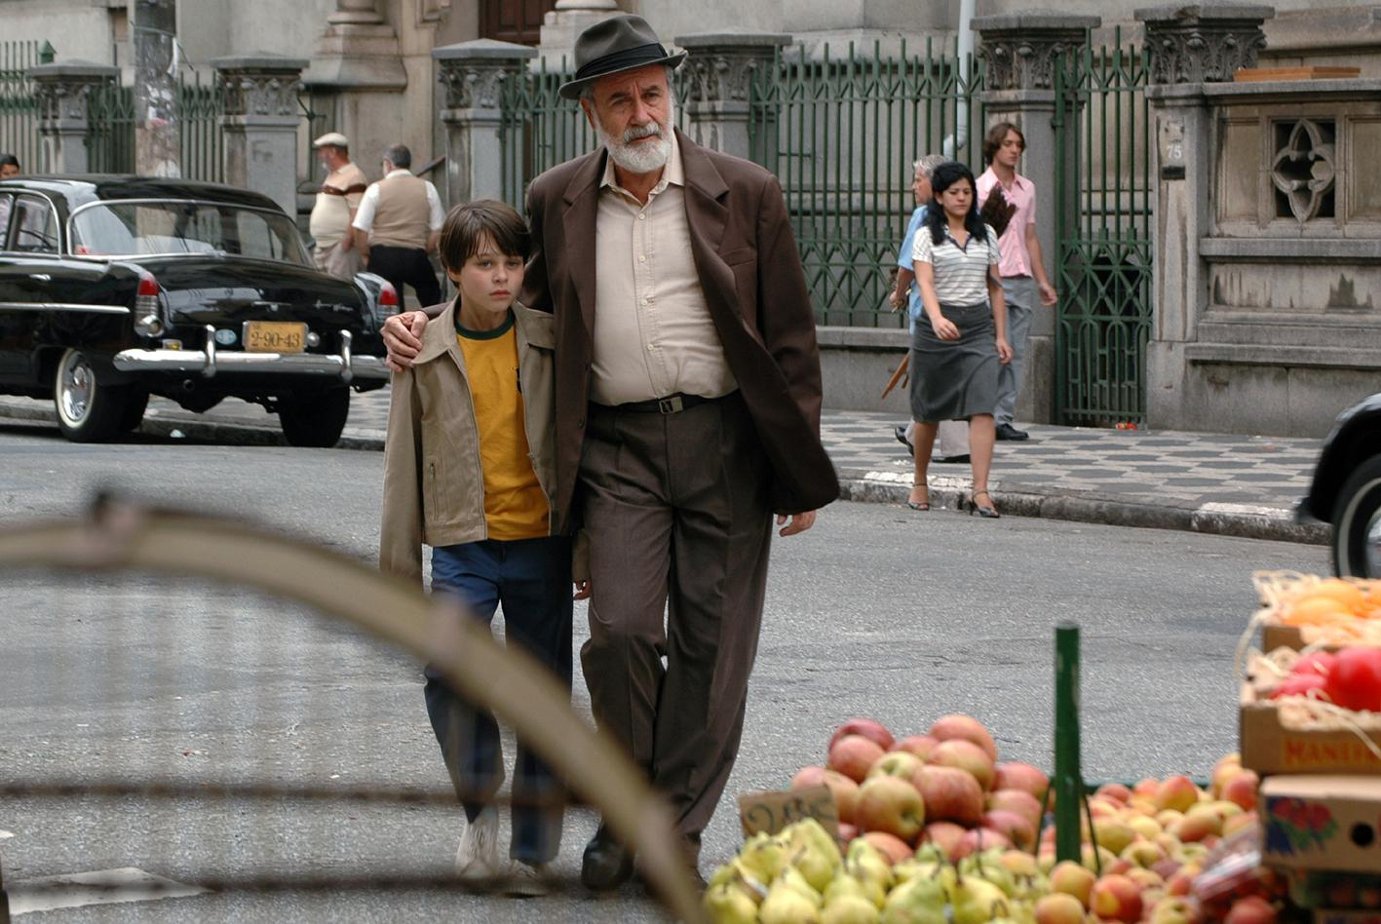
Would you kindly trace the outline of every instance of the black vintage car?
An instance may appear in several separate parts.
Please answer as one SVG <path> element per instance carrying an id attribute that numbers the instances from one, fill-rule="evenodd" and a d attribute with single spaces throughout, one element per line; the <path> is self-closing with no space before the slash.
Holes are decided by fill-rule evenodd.
<path id="1" fill-rule="evenodd" d="M 1318 519 L 1331 524 L 1334 569 L 1338 575 L 1381 579 L 1381 394 L 1375 394 L 1341 413 L 1325 441 L 1309 492 L 1299 505 L 1298 514 L 1302 520 Z"/>
<path id="2" fill-rule="evenodd" d="M 351 387 L 364 392 L 387 383 L 380 329 L 386 316 L 398 310 L 397 294 L 382 278 L 365 273 L 348 282 L 316 271 L 293 221 L 267 196 L 222 185 L 128 176 L 52 176 L 0 180 L 0 393 L 54 398 L 61 433 L 78 442 L 102 441 L 138 427 L 150 394 L 166 397 L 193 411 L 203 412 L 229 396 L 254 402 L 278 414 L 287 441 L 296 446 L 334 446 L 345 424 Z"/>

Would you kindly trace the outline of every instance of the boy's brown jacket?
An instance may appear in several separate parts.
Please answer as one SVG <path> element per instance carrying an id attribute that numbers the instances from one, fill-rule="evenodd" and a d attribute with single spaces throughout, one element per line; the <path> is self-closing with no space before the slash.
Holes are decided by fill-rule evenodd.
<path id="1" fill-rule="evenodd" d="M 423 332 L 421 350 L 411 370 L 393 376 L 386 440 L 380 552 L 380 570 L 422 582 L 422 543 L 435 547 L 483 540 L 488 537 L 484 506 L 484 487 L 478 439 L 468 381 L 456 336 L 454 300 Z M 554 335 L 552 315 L 513 304 L 519 363 L 519 383 L 524 405 L 526 434 L 536 475 L 551 507 L 554 488 Z"/>

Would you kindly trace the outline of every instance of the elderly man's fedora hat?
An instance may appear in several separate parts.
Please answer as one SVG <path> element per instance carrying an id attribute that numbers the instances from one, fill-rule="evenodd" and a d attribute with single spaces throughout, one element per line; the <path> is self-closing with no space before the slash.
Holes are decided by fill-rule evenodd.
<path id="1" fill-rule="evenodd" d="M 577 69 L 573 79 L 559 87 L 560 97 L 576 100 L 585 86 L 602 77 L 655 64 L 664 64 L 675 68 L 687 57 L 685 52 L 671 53 L 660 43 L 655 33 L 641 16 L 622 14 L 601 21 L 585 29 L 577 38 L 574 52 Z"/>

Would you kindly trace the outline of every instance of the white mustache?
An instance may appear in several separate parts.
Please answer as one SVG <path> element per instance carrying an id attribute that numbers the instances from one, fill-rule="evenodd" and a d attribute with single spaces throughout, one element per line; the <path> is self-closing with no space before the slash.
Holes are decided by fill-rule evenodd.
<path id="1" fill-rule="evenodd" d="M 649 137 L 662 137 L 662 131 L 660 125 L 654 121 L 642 127 L 637 127 L 631 128 L 625 131 L 622 137 L 623 143 L 627 144 L 642 138 Z"/>

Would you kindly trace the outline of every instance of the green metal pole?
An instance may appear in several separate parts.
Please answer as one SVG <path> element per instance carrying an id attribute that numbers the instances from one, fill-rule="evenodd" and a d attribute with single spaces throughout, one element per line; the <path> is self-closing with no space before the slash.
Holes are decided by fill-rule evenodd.
<path id="1" fill-rule="evenodd" d="M 1054 775 L 1053 787 L 1055 792 L 1056 855 L 1057 861 L 1070 860 L 1079 861 L 1081 857 L 1080 824 L 1080 809 L 1083 797 L 1083 782 L 1080 758 L 1079 690 L 1080 686 L 1080 656 L 1079 629 L 1076 624 L 1062 623 L 1056 627 Z"/>

